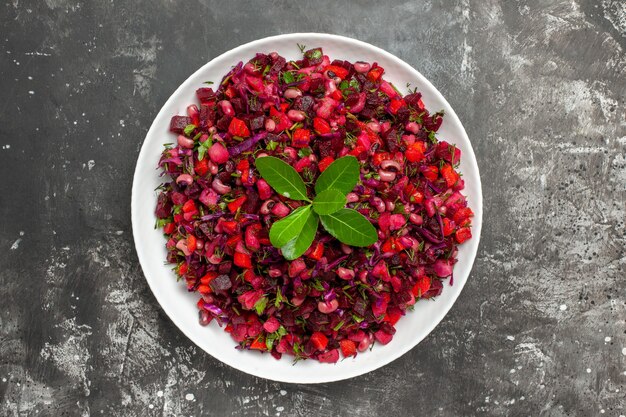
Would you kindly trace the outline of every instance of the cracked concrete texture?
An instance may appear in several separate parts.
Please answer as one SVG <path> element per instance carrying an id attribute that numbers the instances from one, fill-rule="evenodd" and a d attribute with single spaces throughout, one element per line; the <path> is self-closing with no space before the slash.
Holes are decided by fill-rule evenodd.
<path id="1" fill-rule="evenodd" d="M 289 3 L 238 1 L 201 1 L 180 3 L 165 1 L 80 2 L 75 0 L 15 1 L 0 4 L 0 92 L 0 214 L 0 414 L 10 416 L 105 415 L 109 416 L 180 415 L 252 416 L 499 415 L 626 415 L 626 104 L 626 4 L 622 1 L 495 1 L 359 2 L 358 6 L 329 1 Z M 129 217 L 131 178 L 139 148 L 154 116 L 171 92 L 189 75 L 208 60 L 237 45 L 268 35 L 300 31 L 335 32 L 370 42 L 401 57 L 428 77 L 456 109 L 474 145 L 483 181 L 485 213 L 481 246 L 469 282 L 453 309 L 429 337 L 402 358 L 375 372 L 343 382 L 313 386 L 281 384 L 251 377 L 225 366 L 196 348 L 165 316 L 147 287 L 134 252 Z"/>

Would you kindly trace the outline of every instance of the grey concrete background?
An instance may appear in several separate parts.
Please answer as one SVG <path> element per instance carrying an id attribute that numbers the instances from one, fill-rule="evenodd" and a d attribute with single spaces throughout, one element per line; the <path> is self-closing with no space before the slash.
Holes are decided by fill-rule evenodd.
<path id="1" fill-rule="evenodd" d="M 626 3 L 620 0 L 516 1 L 481 0 L 313 2 L 120 0 L 102 1 L 53 0 L 33 1 L 14 0 L 0 4 L 0 414 L 4 416 L 196 416 L 344 416 L 473 415 L 618 416 L 626 414 L 626 276 L 625 272 L 626 118 Z M 474 145 L 483 180 L 485 215 L 481 245 L 471 278 L 458 302 L 438 328 L 414 350 L 382 369 L 348 381 L 314 386 L 281 384 L 251 377 L 225 366 L 196 348 L 165 316 L 146 285 L 134 251 L 130 220 L 131 176 L 144 135 L 163 102 L 185 78 L 208 60 L 240 44 L 269 35 L 299 31 L 335 32 L 368 41 L 401 57 L 428 77 L 455 107 Z"/>

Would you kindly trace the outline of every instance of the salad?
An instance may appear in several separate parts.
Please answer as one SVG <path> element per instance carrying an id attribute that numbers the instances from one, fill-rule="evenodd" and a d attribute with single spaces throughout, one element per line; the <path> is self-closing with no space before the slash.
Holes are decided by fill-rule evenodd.
<path id="1" fill-rule="evenodd" d="M 204 326 L 215 320 L 235 340 L 237 348 L 264 351 L 279 359 L 283 355 L 332 363 L 392 340 L 397 322 L 419 301 L 440 295 L 445 281 L 452 285 L 458 245 L 471 238 L 472 211 L 462 193 L 464 182 L 458 168 L 462 152 L 453 145 L 436 137 L 444 112 L 429 113 L 416 90 L 403 96 L 394 85 L 384 79 L 384 69 L 376 63 L 331 60 L 320 48 L 302 49 L 303 59 L 288 61 L 277 53 L 258 53 L 246 63 L 240 62 L 216 85 L 197 89 L 197 104 L 189 104 L 185 115 L 172 116 L 169 130 L 177 135 L 176 143 L 166 145 L 158 164 L 166 181 L 158 188 L 157 223 L 166 237 L 167 259 L 189 290 L 198 294 L 199 321 Z"/>

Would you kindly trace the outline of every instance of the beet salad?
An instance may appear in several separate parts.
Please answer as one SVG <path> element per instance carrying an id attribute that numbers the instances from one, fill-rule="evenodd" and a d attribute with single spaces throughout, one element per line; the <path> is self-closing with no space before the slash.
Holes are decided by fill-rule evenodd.
<path id="1" fill-rule="evenodd" d="M 177 135 L 176 143 L 166 145 L 158 165 L 168 180 L 158 188 L 157 223 L 166 236 L 167 260 L 190 291 L 197 293 L 200 324 L 207 325 L 213 320 L 234 338 L 237 348 L 264 351 L 279 359 L 282 355 L 331 363 L 392 341 L 396 323 L 418 302 L 441 294 L 445 281 L 452 285 L 458 245 L 470 239 L 472 213 L 462 192 L 465 183 L 457 170 L 461 155 L 460 149 L 436 136 L 444 118 L 443 112 L 429 113 L 416 90 L 403 95 L 384 76 L 384 68 L 374 63 L 331 60 L 321 48 L 303 49 L 303 58 L 292 62 L 275 53 L 258 53 L 246 63 L 240 62 L 218 83 L 197 89 L 197 103 L 189 105 L 185 114 L 171 118 L 170 131 Z"/>

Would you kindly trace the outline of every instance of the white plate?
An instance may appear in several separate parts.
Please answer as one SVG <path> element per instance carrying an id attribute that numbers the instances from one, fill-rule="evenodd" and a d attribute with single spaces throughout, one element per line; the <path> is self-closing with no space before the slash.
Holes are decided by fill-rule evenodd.
<path id="1" fill-rule="evenodd" d="M 155 119 L 147 135 L 138 159 L 132 189 L 132 226 L 138 257 L 149 285 L 162 308 L 183 333 L 202 349 L 219 360 L 241 371 L 260 377 L 278 381 L 297 383 L 321 383 L 351 378 L 377 369 L 400 357 L 424 339 L 443 318 L 455 302 L 467 280 L 478 248 L 482 219 L 482 195 L 478 167 L 469 139 L 458 117 L 445 99 L 427 79 L 402 60 L 379 48 L 357 40 L 330 34 L 302 33 L 269 37 L 240 46 L 217 57 L 198 70 L 181 85 L 167 101 Z M 155 188 L 162 182 L 156 169 L 163 143 L 176 141 L 168 129 L 171 116 L 185 113 L 187 105 L 196 102 L 195 90 L 208 80 L 219 82 L 236 62 L 249 60 L 255 53 L 276 51 L 288 59 L 301 58 L 297 43 L 309 47 L 321 47 L 330 58 L 357 61 L 378 62 L 385 70 L 385 79 L 392 82 L 401 89 L 408 83 L 422 93 L 425 105 L 432 112 L 443 109 L 445 113 L 444 122 L 438 132 L 438 137 L 456 145 L 463 153 L 460 167 L 466 186 L 464 192 L 475 215 L 472 229 L 473 239 L 460 246 L 457 263 L 454 269 L 454 286 L 444 283 L 443 293 L 433 302 L 417 302 L 414 312 L 409 313 L 397 323 L 397 331 L 391 343 L 384 346 L 376 344 L 373 349 L 350 359 L 344 359 L 335 364 L 323 364 L 312 360 L 300 361 L 294 366 L 290 357 L 277 360 L 269 355 L 251 351 L 238 351 L 232 338 L 214 323 L 204 328 L 198 324 L 197 295 L 188 293 L 185 285 L 177 281 L 170 265 L 164 265 L 166 256 L 165 241 L 161 231 L 154 228 L 155 219 L 154 212 L 157 199 Z"/>

